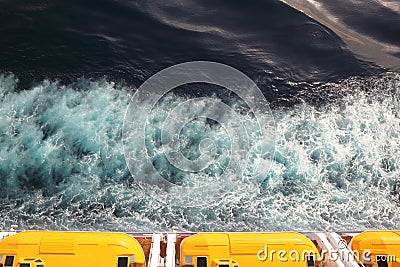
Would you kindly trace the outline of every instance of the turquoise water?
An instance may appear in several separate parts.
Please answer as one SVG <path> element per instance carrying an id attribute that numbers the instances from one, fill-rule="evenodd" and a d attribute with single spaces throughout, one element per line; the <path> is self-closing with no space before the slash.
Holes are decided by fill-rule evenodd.
<path id="1" fill-rule="evenodd" d="M 0 226 L 5 227 L 15 223 L 26 229 L 82 229 L 136 231 L 166 230 L 175 225 L 182 230 L 307 230 L 322 229 L 329 224 L 337 229 L 398 228 L 400 161 L 400 125 L 399 102 L 400 74 L 388 73 L 367 78 L 349 78 L 336 83 L 316 84 L 315 89 L 329 101 L 316 105 L 299 100 L 297 104 L 290 107 L 276 107 L 272 110 L 276 125 L 276 151 L 270 168 L 266 168 L 262 185 L 256 188 L 252 186 L 235 187 L 218 201 L 199 207 L 177 207 L 165 205 L 150 197 L 136 185 L 126 166 L 122 144 L 122 129 L 125 110 L 135 89 L 104 79 L 93 80 L 82 78 L 68 85 L 46 80 L 23 90 L 17 88 L 18 78 L 12 75 L 0 75 L 0 175 L 1 211 Z M 205 120 L 198 120 L 187 125 L 183 133 L 186 156 L 197 158 L 199 141 L 207 137 L 216 140 L 221 155 L 233 156 L 229 153 L 230 138 L 218 124 Z M 223 167 L 223 163 L 197 175 L 180 173 L 180 178 L 188 180 L 217 181 Z M 159 114 L 189 98 L 183 95 L 171 94 L 162 99 L 160 105 L 155 106 L 154 114 Z M 161 154 L 162 150 L 155 149 L 142 157 L 152 156 L 159 170 L 172 173 Z M 237 105 L 232 97 L 230 105 Z M 149 138 L 157 133 L 148 132 Z M 336 97 L 330 97 L 333 91 Z"/>

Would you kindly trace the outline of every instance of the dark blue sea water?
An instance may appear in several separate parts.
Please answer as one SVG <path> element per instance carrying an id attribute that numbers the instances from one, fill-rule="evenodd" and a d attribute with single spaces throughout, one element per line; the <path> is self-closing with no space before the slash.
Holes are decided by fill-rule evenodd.
<path id="1" fill-rule="evenodd" d="M 321 229 L 330 224 L 337 229 L 399 228 L 400 193 L 400 3 L 395 0 L 329 0 L 174 1 L 139 1 L 117 0 L 76 1 L 32 1 L 0 0 L 0 213 L 0 229 L 16 223 L 25 229 L 80 229 L 138 231 L 166 230 L 176 225 L 182 230 L 202 231 L 233 230 L 310 230 Z M 158 71 L 176 64 L 196 60 L 220 62 L 238 69 L 255 81 L 269 103 L 276 127 L 275 154 L 270 155 L 259 188 L 235 187 L 216 201 L 197 207 L 167 205 L 151 197 L 137 185 L 127 166 L 123 152 L 122 131 L 125 112 L 131 98 L 139 86 Z M 146 140 L 157 140 L 157 126 L 173 108 L 193 97 L 205 96 L 223 99 L 231 107 L 240 107 L 242 103 L 237 97 L 203 84 L 184 87 L 167 95 L 154 108 L 152 115 L 140 113 L 137 118 L 147 120 L 154 132 L 146 133 Z M 222 154 L 235 158 L 226 129 L 214 121 L 197 119 L 185 127 L 182 140 L 183 153 L 192 160 L 199 156 L 199 145 L 204 138 L 214 139 Z M 175 171 L 163 156 L 163 151 L 157 142 L 137 159 L 150 158 L 158 171 L 177 180 L 217 182 L 225 163 L 195 174 Z M 139 177 L 147 176 L 147 171 L 137 166 Z M 247 111 L 238 114 L 245 118 Z"/>

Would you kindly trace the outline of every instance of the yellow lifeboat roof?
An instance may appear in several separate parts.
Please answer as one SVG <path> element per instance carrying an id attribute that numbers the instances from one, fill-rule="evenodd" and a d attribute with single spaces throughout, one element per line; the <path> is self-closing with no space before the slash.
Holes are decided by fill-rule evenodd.
<path id="1" fill-rule="evenodd" d="M 115 264 L 119 257 L 123 256 L 127 257 L 136 263 L 145 264 L 145 256 L 142 248 L 138 241 L 133 237 L 123 233 L 113 232 L 80 232 L 26 231 L 4 238 L 0 244 L 0 255 L 14 255 L 15 260 L 34 259 L 38 258 L 44 261 L 50 266 L 70 266 L 75 264 L 75 261 L 92 266 L 98 261 L 103 260 L 102 265 L 106 261 L 110 261 L 110 264 Z M 60 260 L 66 264 L 60 265 Z M 86 260 L 91 263 L 85 263 Z M 74 255 L 75 257 L 67 256 Z"/>
<path id="2" fill-rule="evenodd" d="M 400 231 L 366 231 L 352 238 L 350 245 L 353 251 L 358 251 L 361 255 L 365 253 L 369 253 L 373 261 L 376 261 L 376 255 L 386 255 L 388 260 L 400 262 Z"/>

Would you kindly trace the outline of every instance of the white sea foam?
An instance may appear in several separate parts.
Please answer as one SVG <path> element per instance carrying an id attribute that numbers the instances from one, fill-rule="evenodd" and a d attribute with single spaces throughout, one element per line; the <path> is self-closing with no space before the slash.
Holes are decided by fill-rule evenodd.
<path id="1" fill-rule="evenodd" d="M 123 115 L 130 99 L 132 90 L 128 88 L 121 88 L 108 81 L 83 79 L 64 87 L 56 82 L 45 81 L 27 90 L 16 91 L 17 79 L 11 75 L 0 75 L 0 185 L 1 229 L 15 222 L 25 228 L 75 229 L 109 229 L 129 231 L 147 231 L 168 229 L 174 225 L 187 230 L 302 230 L 323 229 L 328 223 L 340 229 L 399 228 L 399 192 L 394 187 L 400 176 L 400 127 L 399 100 L 400 78 L 398 74 L 387 74 L 381 77 L 354 78 L 329 86 L 345 96 L 316 107 L 305 103 L 290 108 L 274 109 L 278 136 L 272 168 L 267 171 L 261 189 L 245 183 L 235 186 L 217 203 L 195 208 L 185 208 L 165 206 L 150 197 L 135 185 L 126 167 L 121 144 Z M 205 130 L 207 120 L 200 120 L 187 125 L 185 135 L 196 134 L 194 139 L 214 138 L 224 152 L 229 146 L 229 141 L 223 129 L 215 124 Z M 197 174 L 181 173 L 183 179 L 213 182 L 221 170 L 216 166 L 206 172 Z M 187 98 L 171 94 L 165 97 L 154 112 L 154 116 L 183 102 Z M 186 155 L 195 157 L 198 146 L 186 146 Z M 172 171 L 163 160 L 154 164 L 167 173 Z M 148 150 L 161 160 L 161 150 L 155 145 Z M 149 133 L 149 138 L 157 133 Z"/>

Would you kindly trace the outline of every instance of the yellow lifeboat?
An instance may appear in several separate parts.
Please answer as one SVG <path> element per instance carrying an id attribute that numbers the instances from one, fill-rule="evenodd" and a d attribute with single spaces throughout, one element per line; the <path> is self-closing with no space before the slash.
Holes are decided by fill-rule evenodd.
<path id="1" fill-rule="evenodd" d="M 73 266 L 78 267 L 82 266 L 89 267 L 107 267 L 111 266 L 124 267 L 141 267 L 145 265 L 145 257 L 142 248 L 136 239 L 126 234 L 121 233 L 101 232 L 57 232 L 35 231 L 27 231 L 4 238 L 0 245 L 0 258 L 1 262 L 0 266 L 7 267 L 47 267 L 45 266 L 69 267 Z"/>
<path id="2" fill-rule="evenodd" d="M 312 241 L 302 234 L 291 232 L 283 232 L 281 233 L 201 233 L 190 236 L 186 238 L 181 242 L 180 251 L 180 266 L 185 267 L 228 267 L 271 266 L 278 267 L 315 266 L 316 260 L 321 257 L 318 250 Z"/>
<path id="3" fill-rule="evenodd" d="M 358 258 L 361 263 L 366 266 L 391 267 L 400 267 L 400 231 L 366 231 L 352 238 L 350 245 L 353 251 L 358 254 Z"/>

